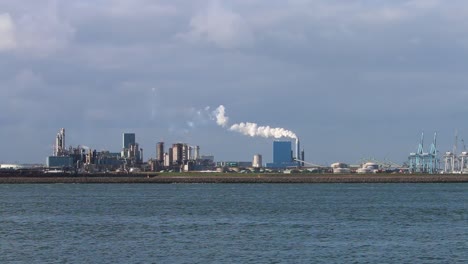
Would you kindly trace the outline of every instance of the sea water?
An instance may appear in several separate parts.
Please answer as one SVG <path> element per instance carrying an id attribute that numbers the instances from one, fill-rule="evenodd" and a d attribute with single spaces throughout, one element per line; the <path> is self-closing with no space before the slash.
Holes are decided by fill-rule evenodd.
<path id="1" fill-rule="evenodd" d="M 456 184 L 167 184 L 100 184 L 0 185 L 0 263 L 468 263 L 468 184 Z"/>

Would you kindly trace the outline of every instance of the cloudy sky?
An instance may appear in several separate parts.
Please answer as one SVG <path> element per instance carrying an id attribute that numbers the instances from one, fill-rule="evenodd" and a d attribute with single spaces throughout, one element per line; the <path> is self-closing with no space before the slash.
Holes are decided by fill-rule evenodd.
<path id="1" fill-rule="evenodd" d="M 219 126 L 210 117 L 209 112 L 222 104 L 231 123 L 250 122 L 289 129 L 298 135 L 306 152 L 306 161 L 323 164 L 339 161 L 355 163 L 362 158 L 371 157 L 402 163 L 410 152 L 416 151 L 421 132 L 425 132 L 427 149 L 434 132 L 438 133 L 439 150 L 444 151 L 452 148 L 456 128 L 460 138 L 468 138 L 468 19 L 468 2 L 463 0 L 309 0 L 220 0 L 216 1 L 148 0 L 94 0 L 72 1 L 0 0 L 0 136 L 1 142 L 0 162 L 45 162 L 45 157 L 51 153 L 55 135 L 62 126 L 67 130 L 67 145 L 84 145 L 100 150 L 120 151 L 122 132 L 135 132 L 139 143 L 145 150 L 145 158 L 155 157 L 155 145 L 158 141 L 187 143 L 201 146 L 201 154 L 214 154 L 217 160 L 250 160 L 255 153 L 264 154 L 264 161 L 271 161 L 272 139 L 248 137 Z"/>

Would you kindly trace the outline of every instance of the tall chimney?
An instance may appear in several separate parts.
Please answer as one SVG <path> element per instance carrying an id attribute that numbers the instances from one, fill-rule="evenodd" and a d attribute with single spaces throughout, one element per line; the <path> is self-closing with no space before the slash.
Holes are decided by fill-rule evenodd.
<path id="1" fill-rule="evenodd" d="M 300 158 L 300 143 L 298 138 L 296 138 L 295 154 L 295 157 L 298 161 Z M 299 160 L 298 162 L 297 160 L 298 164 L 300 164 Z"/>

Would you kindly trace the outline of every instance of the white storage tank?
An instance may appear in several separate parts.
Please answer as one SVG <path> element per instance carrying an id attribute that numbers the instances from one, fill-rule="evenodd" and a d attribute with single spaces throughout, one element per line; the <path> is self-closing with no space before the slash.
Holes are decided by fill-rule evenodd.
<path id="1" fill-rule="evenodd" d="M 350 169 L 348 164 L 340 162 L 336 162 L 336 163 L 331 164 L 331 168 L 333 169 L 333 173 L 337 174 L 344 173 L 350 173 Z"/>
<path id="2" fill-rule="evenodd" d="M 255 154 L 253 158 L 252 167 L 257 168 L 261 168 L 262 166 L 262 155 L 258 154 Z"/>

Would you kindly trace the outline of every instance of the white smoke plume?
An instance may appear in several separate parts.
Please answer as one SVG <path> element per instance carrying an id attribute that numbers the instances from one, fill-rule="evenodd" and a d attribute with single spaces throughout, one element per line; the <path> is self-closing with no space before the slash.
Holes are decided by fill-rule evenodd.
<path id="1" fill-rule="evenodd" d="M 282 137 L 297 139 L 297 137 L 295 133 L 286 129 L 282 128 L 273 128 L 269 126 L 259 126 L 258 124 L 249 122 L 242 122 L 237 124 L 233 124 L 229 129 L 231 131 L 239 132 L 239 133 L 253 137 L 259 136 L 267 138 L 284 138 Z M 225 114 L 225 107 L 221 104 L 213 113 L 216 119 L 217 124 L 223 127 L 227 127 L 229 118 Z"/>
<path id="2" fill-rule="evenodd" d="M 238 132 L 252 137 L 259 136 L 267 138 L 283 138 L 283 137 L 296 139 L 297 137 L 295 133 L 286 129 L 282 128 L 273 128 L 269 126 L 259 126 L 255 123 L 245 122 L 247 123 L 241 122 L 242 123 L 232 125 L 229 130 Z"/>
<path id="3" fill-rule="evenodd" d="M 213 115 L 215 116 L 217 124 L 223 127 L 227 126 L 227 124 L 229 119 L 226 115 L 225 117 L 225 107 L 222 105 L 221 105 L 213 111 Z"/>

